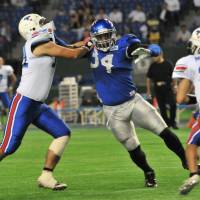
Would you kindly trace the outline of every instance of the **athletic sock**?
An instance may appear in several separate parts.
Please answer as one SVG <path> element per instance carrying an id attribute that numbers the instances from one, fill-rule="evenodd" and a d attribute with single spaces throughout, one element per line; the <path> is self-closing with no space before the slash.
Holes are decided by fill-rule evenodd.
<path id="1" fill-rule="evenodd" d="M 140 168 L 145 172 L 143 173 L 151 172 L 149 171 L 154 171 L 149 165 L 146 159 L 146 156 L 144 152 L 142 151 L 140 146 L 137 147 L 137 148 L 131 151 L 129 151 L 130 156 L 133 162 Z"/>
<path id="2" fill-rule="evenodd" d="M 185 151 L 178 137 L 168 128 L 164 129 L 160 134 L 160 136 L 164 141 L 167 147 L 171 150 L 181 159 L 183 167 L 186 168 L 187 168 L 187 163 L 185 155 Z"/>
<path id="3" fill-rule="evenodd" d="M 198 172 L 192 172 L 194 173 L 190 173 L 189 177 L 192 177 L 194 175 L 198 175 Z"/>
<path id="4" fill-rule="evenodd" d="M 53 169 L 45 167 L 42 169 L 48 171 L 53 172 Z"/>

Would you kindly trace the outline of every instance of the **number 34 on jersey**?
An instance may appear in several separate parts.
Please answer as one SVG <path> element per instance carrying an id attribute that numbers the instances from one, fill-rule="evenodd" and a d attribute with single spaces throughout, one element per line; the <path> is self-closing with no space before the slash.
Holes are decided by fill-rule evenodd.
<path id="1" fill-rule="evenodd" d="M 114 66 L 112 62 L 113 62 L 113 54 L 110 54 L 106 55 L 100 59 L 98 55 L 98 53 L 96 50 L 94 53 L 93 51 L 92 58 L 94 59 L 92 63 L 91 61 L 91 68 L 97 68 L 101 65 L 106 68 L 107 73 L 111 73 L 111 70 L 113 66 Z"/>

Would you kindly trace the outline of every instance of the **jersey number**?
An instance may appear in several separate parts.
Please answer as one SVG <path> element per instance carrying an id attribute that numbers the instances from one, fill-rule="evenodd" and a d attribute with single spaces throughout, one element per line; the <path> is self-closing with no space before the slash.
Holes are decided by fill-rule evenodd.
<path id="1" fill-rule="evenodd" d="M 113 60 L 113 54 L 108 54 L 110 55 L 107 55 L 100 60 L 102 66 L 103 65 L 106 69 L 107 73 L 111 73 L 111 69 L 113 66 L 112 62 Z M 93 54 L 94 59 L 95 59 L 94 63 L 91 63 L 91 67 L 93 68 L 97 68 L 99 65 L 99 63 L 98 54 L 94 53 L 96 54 Z"/>

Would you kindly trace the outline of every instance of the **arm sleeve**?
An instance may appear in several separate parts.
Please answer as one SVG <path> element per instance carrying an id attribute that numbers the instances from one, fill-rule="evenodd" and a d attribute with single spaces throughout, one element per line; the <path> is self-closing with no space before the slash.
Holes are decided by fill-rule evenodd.
<path id="1" fill-rule="evenodd" d="M 134 35 L 129 35 L 129 38 L 127 40 L 128 45 L 126 51 L 126 57 L 128 58 L 132 58 L 133 56 L 131 54 L 134 50 L 140 47 L 141 47 L 141 41 Z"/>
<path id="2" fill-rule="evenodd" d="M 135 38 L 131 38 L 130 41 L 128 48 L 127 46 L 126 54 L 128 58 L 132 58 L 134 56 L 131 56 L 131 53 L 135 50 L 140 47 L 145 48 L 150 50 L 152 58 L 153 57 L 155 57 L 161 54 L 161 47 L 159 45 L 155 44 L 147 45 L 145 44 L 141 44 L 141 42 L 135 35 Z"/>
<path id="3" fill-rule="evenodd" d="M 50 41 L 52 41 L 52 37 L 51 36 L 48 32 L 43 32 L 45 33 L 38 33 L 38 35 L 35 35 L 31 40 L 31 51 L 32 51 L 38 46 L 42 44 L 46 43 Z"/>
<path id="4" fill-rule="evenodd" d="M 55 35 L 55 40 L 56 44 L 61 45 L 59 46 L 67 47 L 69 44 Z"/>
<path id="5" fill-rule="evenodd" d="M 179 59 L 176 64 L 173 72 L 172 77 L 173 79 L 180 78 L 184 78 L 188 79 L 192 81 L 193 79 L 192 63 L 190 59 L 188 57 L 184 57 L 180 59 Z"/>

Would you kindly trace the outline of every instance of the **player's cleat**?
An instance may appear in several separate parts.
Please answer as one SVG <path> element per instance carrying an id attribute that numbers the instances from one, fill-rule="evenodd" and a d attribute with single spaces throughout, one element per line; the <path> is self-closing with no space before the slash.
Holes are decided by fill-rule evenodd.
<path id="1" fill-rule="evenodd" d="M 38 181 L 37 179 L 38 185 L 39 187 L 48 188 L 54 190 L 63 190 L 67 188 L 67 185 L 63 183 L 59 183 L 57 180 L 56 181 L 52 175 L 47 176 L 45 175 L 41 175 L 38 179 Z"/>
<path id="2" fill-rule="evenodd" d="M 183 185 L 179 188 L 180 194 L 185 195 L 189 193 L 193 188 L 193 187 L 199 183 L 200 182 L 200 178 L 199 175 L 196 174 L 186 180 Z"/>
<path id="3" fill-rule="evenodd" d="M 182 162 L 182 167 L 187 170 L 188 170 L 188 167 L 187 162 Z"/>
<path id="4" fill-rule="evenodd" d="M 156 183 L 155 173 L 152 171 L 145 173 L 145 186 L 148 187 L 157 187 L 157 181 Z"/>

